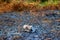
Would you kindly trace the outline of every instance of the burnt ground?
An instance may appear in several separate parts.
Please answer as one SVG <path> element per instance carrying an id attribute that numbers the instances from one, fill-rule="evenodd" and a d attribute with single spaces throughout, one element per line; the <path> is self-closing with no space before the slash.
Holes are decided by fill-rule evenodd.
<path id="1" fill-rule="evenodd" d="M 0 40 L 60 40 L 60 11 L 58 10 L 53 10 L 55 11 L 47 10 L 49 11 L 44 11 L 32 12 L 28 11 L 27 13 L 27 11 L 19 12 L 12 12 L 4 13 L 0 14 Z M 36 32 L 25 32 L 22 27 L 24 27 L 22 26 L 26 24 L 28 24 L 33 26 L 33 29 L 36 28 L 35 31 Z"/>

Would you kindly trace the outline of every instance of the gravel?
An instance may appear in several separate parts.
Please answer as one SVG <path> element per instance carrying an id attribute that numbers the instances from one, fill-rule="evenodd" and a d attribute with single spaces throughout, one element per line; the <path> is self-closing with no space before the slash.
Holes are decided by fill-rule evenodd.
<path id="1" fill-rule="evenodd" d="M 25 11 L 21 13 L 21 12 L 9 12 L 9 13 L 4 13 L 0 15 L 0 40 L 4 39 L 3 40 L 60 40 L 60 36 L 59 35 L 60 35 L 60 21 L 56 21 L 57 19 L 60 19 L 60 11 L 55 10 L 55 11 L 40 11 L 40 13 L 44 14 L 45 13 L 45 15 L 44 16 L 34 16 L 34 15 L 31 15 L 31 13 L 28 11 L 28 12 L 26 12 Z M 27 25 L 32 25 L 32 29 L 34 31 L 26 32 L 24 31 L 24 29 L 23 29 L 23 25 L 26 25 L 27 24 Z M 50 20 L 52 21 L 50 22 Z M 43 13 L 43 12 L 45 12 Z M 21 15 L 22 14 L 22 15 Z M 47 21 L 48 20 L 48 21 Z"/>

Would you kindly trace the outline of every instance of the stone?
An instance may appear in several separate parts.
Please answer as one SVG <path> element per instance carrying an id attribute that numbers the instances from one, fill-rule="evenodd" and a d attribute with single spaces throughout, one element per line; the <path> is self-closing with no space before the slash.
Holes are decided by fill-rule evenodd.
<path id="1" fill-rule="evenodd" d="M 23 27 L 24 31 L 29 32 L 30 32 L 30 31 L 32 27 L 33 26 L 28 25 L 24 25 Z"/>

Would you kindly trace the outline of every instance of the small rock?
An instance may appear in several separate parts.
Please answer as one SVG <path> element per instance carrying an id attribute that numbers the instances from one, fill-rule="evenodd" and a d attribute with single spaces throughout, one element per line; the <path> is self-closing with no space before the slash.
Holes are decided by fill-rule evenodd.
<path id="1" fill-rule="evenodd" d="M 32 26 L 28 25 L 24 25 L 23 27 L 24 31 L 29 32 L 30 32 L 30 31 L 32 28 Z"/>
<path id="2" fill-rule="evenodd" d="M 35 39 L 36 38 L 40 37 L 38 35 L 34 35 Z"/>

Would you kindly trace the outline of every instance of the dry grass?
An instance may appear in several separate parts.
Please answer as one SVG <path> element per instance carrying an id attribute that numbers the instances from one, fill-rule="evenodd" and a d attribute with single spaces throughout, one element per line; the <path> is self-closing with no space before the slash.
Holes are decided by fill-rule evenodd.
<path id="1" fill-rule="evenodd" d="M 12 9 L 12 4 L 1 4 L 0 7 L 0 12 L 10 12 Z"/>
<path id="2" fill-rule="evenodd" d="M 44 10 L 60 10 L 60 3 L 58 4 L 52 4 L 44 6 L 38 6 L 39 3 L 34 3 L 36 2 L 31 3 L 23 2 L 17 2 L 13 0 L 11 3 L 1 3 L 0 6 L 0 12 L 5 12 L 18 11 L 22 11 L 26 10 L 29 11 L 27 10 L 31 11 Z"/>

